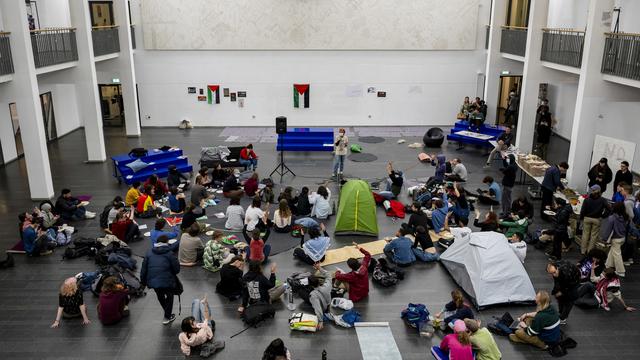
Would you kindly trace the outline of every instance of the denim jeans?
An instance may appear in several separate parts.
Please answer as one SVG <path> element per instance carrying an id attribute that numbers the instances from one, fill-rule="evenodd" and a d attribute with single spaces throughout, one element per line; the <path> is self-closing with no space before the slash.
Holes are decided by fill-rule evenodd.
<path id="1" fill-rule="evenodd" d="M 196 324 L 197 323 L 201 323 L 205 321 L 205 304 L 200 301 L 200 299 L 193 299 L 191 308 L 192 314 L 192 315 L 195 319 Z M 211 310 L 210 305 L 206 304 L 209 313 L 211 316 Z"/>
<path id="2" fill-rule="evenodd" d="M 335 174 L 339 172 L 341 173 L 343 172 L 345 157 L 345 155 L 335 155 L 334 158 L 334 163 L 333 174 Z"/>
<path id="3" fill-rule="evenodd" d="M 254 171 L 257 167 L 258 160 L 256 159 L 251 159 L 247 160 L 243 159 L 239 159 L 240 164 L 244 166 L 245 169 L 249 169 L 250 168 Z"/>
<path id="4" fill-rule="evenodd" d="M 439 259 L 439 254 L 435 253 L 435 254 L 430 253 L 418 248 L 413 248 L 412 250 L 416 258 L 421 261 L 426 262 L 431 262 L 438 261 Z"/>

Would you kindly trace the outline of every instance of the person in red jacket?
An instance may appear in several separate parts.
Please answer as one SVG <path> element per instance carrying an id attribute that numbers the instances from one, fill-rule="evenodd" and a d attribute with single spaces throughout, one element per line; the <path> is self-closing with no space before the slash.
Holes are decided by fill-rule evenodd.
<path id="1" fill-rule="evenodd" d="M 353 245 L 365 256 L 361 264 L 357 259 L 353 258 L 348 259 L 347 264 L 352 271 L 348 273 L 342 273 L 336 270 L 335 277 L 336 280 L 343 281 L 349 284 L 349 299 L 354 302 L 359 301 L 367 296 L 369 291 L 368 267 L 371 259 L 371 254 L 354 242 Z"/>
<path id="2" fill-rule="evenodd" d="M 249 144 L 240 151 L 240 158 L 239 160 L 240 164 L 244 166 L 245 170 L 248 169 L 255 171 L 257 168 L 258 157 L 253 150 L 253 144 Z"/>
<path id="3" fill-rule="evenodd" d="M 246 180 L 244 184 L 244 190 L 245 194 L 249 197 L 254 197 L 259 187 L 259 176 L 257 172 L 254 172 L 249 179 Z"/>
<path id="4" fill-rule="evenodd" d="M 147 188 L 147 186 L 150 186 L 154 188 L 155 194 L 158 198 L 162 198 L 165 194 L 168 194 L 169 190 L 166 184 L 166 183 L 159 179 L 157 175 L 153 174 L 145 181 L 144 185 L 143 183 L 143 188 Z"/>

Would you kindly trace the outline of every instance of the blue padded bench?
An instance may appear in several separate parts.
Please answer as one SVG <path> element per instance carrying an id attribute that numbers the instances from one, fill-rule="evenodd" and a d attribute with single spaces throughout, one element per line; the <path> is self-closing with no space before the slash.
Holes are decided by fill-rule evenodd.
<path id="1" fill-rule="evenodd" d="M 450 143 L 452 141 L 484 147 L 492 147 L 489 141 L 497 139 L 504 131 L 505 127 L 497 125 L 488 125 L 484 124 L 480 127 L 479 132 L 486 135 L 492 136 L 492 138 L 487 140 L 478 139 L 466 136 L 454 134 L 461 131 L 469 130 L 469 122 L 465 120 L 460 120 L 455 123 L 454 127 L 450 130 L 450 134 L 447 135 L 447 139 Z"/>
<path id="2" fill-rule="evenodd" d="M 277 151 L 285 150 L 286 151 L 333 151 L 334 132 L 332 128 L 295 128 L 291 129 L 288 129 L 287 133 L 278 135 L 278 140 L 276 148 Z"/>
<path id="3" fill-rule="evenodd" d="M 119 183 L 124 182 L 129 185 L 136 181 L 144 182 L 153 174 L 161 178 L 168 176 L 168 166 L 175 165 L 178 171 L 182 173 L 192 173 L 194 168 L 188 163 L 188 159 L 183 153 L 181 149 L 172 149 L 165 151 L 155 149 L 151 149 L 146 156 L 139 158 L 142 161 L 150 165 L 135 173 L 126 165 L 138 159 L 126 154 L 118 155 L 111 157 L 114 165 L 114 172 L 113 176 L 117 179 Z"/>

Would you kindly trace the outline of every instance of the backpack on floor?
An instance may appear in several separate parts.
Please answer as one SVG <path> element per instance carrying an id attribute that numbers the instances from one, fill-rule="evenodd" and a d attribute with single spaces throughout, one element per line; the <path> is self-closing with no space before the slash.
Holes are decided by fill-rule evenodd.
<path id="1" fill-rule="evenodd" d="M 396 285 L 398 281 L 398 277 L 395 270 L 389 267 L 385 259 L 380 259 L 377 264 L 373 271 L 372 276 L 373 283 L 377 283 L 385 287 Z"/>
<path id="2" fill-rule="evenodd" d="M 316 332 L 318 324 L 318 317 L 312 314 L 298 313 L 293 313 L 289 319 L 289 326 L 291 330 L 303 331 L 310 332 Z"/>
<path id="3" fill-rule="evenodd" d="M 132 157 L 137 158 L 143 157 L 148 155 L 148 151 L 144 148 L 133 148 L 129 153 L 128 155 Z"/>
<path id="4" fill-rule="evenodd" d="M 246 324 L 250 326 L 256 327 L 259 323 L 275 316 L 275 310 L 271 304 L 265 303 L 257 303 L 247 307 L 243 314 L 243 319 Z"/>
<path id="5" fill-rule="evenodd" d="M 93 239 L 81 237 L 72 241 L 67 247 L 63 255 L 63 259 L 74 259 L 83 256 L 91 255 L 95 255 L 96 249 L 96 241 Z"/>
<path id="6" fill-rule="evenodd" d="M 121 271 L 119 278 L 127 290 L 130 295 L 136 297 L 141 297 L 146 295 L 144 288 L 141 284 L 141 281 L 135 273 L 129 269 L 125 269 L 122 273 Z"/>
<path id="7" fill-rule="evenodd" d="M 424 304 L 419 304 L 409 303 L 407 307 L 401 311 L 401 318 L 404 319 L 405 323 L 410 326 L 416 328 L 419 333 L 421 329 L 429 320 L 429 312 Z"/>
<path id="8" fill-rule="evenodd" d="M 69 244 L 72 240 L 72 236 L 64 231 L 59 231 L 56 236 L 56 240 L 57 246 L 64 246 Z"/>
<path id="9" fill-rule="evenodd" d="M 111 204 L 106 206 L 105 206 L 99 217 L 99 221 L 101 229 L 108 229 L 109 225 L 108 222 L 108 218 L 110 210 L 114 207 Z"/>

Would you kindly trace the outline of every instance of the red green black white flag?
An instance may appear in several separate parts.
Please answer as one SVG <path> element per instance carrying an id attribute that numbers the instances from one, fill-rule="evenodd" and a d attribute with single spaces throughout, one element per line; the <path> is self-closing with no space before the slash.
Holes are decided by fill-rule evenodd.
<path id="1" fill-rule="evenodd" d="M 207 85 L 207 98 L 208 104 L 212 104 L 215 95 L 215 103 L 218 104 L 220 103 L 220 86 L 218 85 Z"/>
<path id="2" fill-rule="evenodd" d="M 303 107 L 305 108 L 309 108 L 309 99 L 310 85 L 308 84 L 293 84 L 293 92 L 294 108 L 299 108 L 300 106 L 300 95 L 303 95 L 303 102 L 304 100 Z"/>

